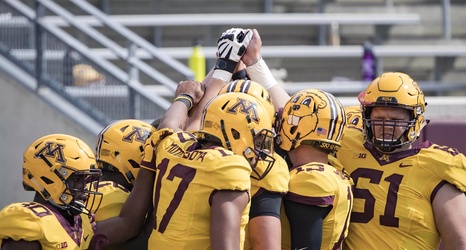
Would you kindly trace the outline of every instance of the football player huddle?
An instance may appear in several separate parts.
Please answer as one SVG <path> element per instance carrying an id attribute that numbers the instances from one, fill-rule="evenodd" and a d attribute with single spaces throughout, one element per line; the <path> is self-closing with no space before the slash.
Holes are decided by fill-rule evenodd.
<path id="1" fill-rule="evenodd" d="M 409 75 L 399 72 L 387 72 L 374 79 L 358 97 L 361 106 L 345 107 L 331 93 L 311 88 L 302 90 L 291 96 L 278 84 L 261 55 L 262 42 L 257 29 L 232 28 L 222 33 L 218 41 L 217 62 L 202 82 L 191 80 L 179 82 L 175 94 L 175 99 L 164 115 L 151 125 L 139 120 L 121 120 L 109 125 L 98 136 L 95 153 L 80 139 L 68 135 L 54 134 L 43 137 L 32 143 L 24 152 L 23 181 L 25 189 L 36 191 L 34 201 L 10 204 L 0 212 L 0 249 L 247 249 L 262 250 L 297 249 L 407 249 L 438 249 L 441 241 L 447 249 L 466 249 L 466 214 L 456 212 L 466 210 L 466 157 L 454 149 L 427 141 L 415 147 L 413 144 L 429 121 L 424 116 L 427 104 L 421 88 Z"/>

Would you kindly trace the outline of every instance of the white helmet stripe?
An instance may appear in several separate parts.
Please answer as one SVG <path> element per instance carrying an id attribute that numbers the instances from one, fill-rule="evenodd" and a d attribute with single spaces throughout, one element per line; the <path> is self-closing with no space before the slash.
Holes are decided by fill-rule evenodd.
<path id="1" fill-rule="evenodd" d="M 336 123 L 338 119 L 338 115 L 334 100 L 327 94 L 329 93 L 324 93 L 327 98 L 328 101 L 329 99 L 330 111 L 331 116 L 330 118 L 329 131 L 327 139 L 331 140 L 332 139 L 335 132 L 335 123 Z"/>
<path id="2" fill-rule="evenodd" d="M 340 114 L 344 114 L 344 112 L 341 105 L 337 99 L 326 92 L 322 92 L 327 98 L 329 101 L 331 117 L 329 127 L 329 131 L 327 139 L 331 141 L 334 136 L 336 132 L 337 134 L 335 141 L 339 141 L 342 135 L 343 127 L 345 124 L 344 116 L 342 118 Z M 337 122 L 338 124 L 339 119 L 343 119 L 341 123 L 339 128 L 336 128 Z"/>
<path id="3" fill-rule="evenodd" d="M 346 124 L 346 114 L 343 106 L 338 99 L 334 97 L 336 102 L 338 102 L 340 110 L 341 117 L 342 121 L 340 124 L 339 133 L 337 139 L 336 137 L 336 141 L 339 141 L 343 135 L 343 132 L 345 128 Z"/>
<path id="4" fill-rule="evenodd" d="M 240 91 L 244 93 L 247 93 L 248 92 L 251 85 L 251 81 L 247 80 L 243 81 L 243 82 L 240 87 L 241 87 L 241 90 Z"/>

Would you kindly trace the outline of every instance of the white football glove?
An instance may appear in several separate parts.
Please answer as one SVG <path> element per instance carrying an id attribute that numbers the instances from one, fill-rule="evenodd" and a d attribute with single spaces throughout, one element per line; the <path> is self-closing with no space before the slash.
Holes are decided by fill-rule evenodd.
<path id="1" fill-rule="evenodd" d="M 240 28 L 233 28 L 224 32 L 221 36 L 218 41 L 218 57 L 217 62 L 215 66 L 215 70 L 213 77 L 229 82 L 238 62 L 244 54 L 249 43 L 253 35 L 252 30 L 248 29 L 245 30 Z M 227 71 L 215 73 L 220 70 L 221 71 Z"/>
<path id="2" fill-rule="evenodd" d="M 253 34 L 251 30 L 244 30 L 240 28 L 233 28 L 224 32 L 218 41 L 218 50 L 219 58 L 227 59 L 236 62 L 240 60 L 242 56 L 245 52 L 247 47 L 248 46 Z"/>

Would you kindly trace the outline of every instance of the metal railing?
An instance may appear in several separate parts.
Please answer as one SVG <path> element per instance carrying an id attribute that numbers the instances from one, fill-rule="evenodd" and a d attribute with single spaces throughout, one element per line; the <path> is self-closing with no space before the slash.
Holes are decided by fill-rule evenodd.
<path id="1" fill-rule="evenodd" d="M 159 27 L 182 26 L 195 26 L 216 27 L 225 25 L 230 26 L 249 26 L 253 25 L 278 26 L 309 26 L 328 27 L 334 25 L 342 26 L 347 25 L 363 25 L 374 26 L 375 31 L 374 38 L 377 43 L 382 43 L 386 37 L 390 27 L 397 25 L 414 25 L 420 23 L 421 19 L 417 13 L 344 13 L 272 13 L 268 14 L 260 13 L 208 13 L 204 14 L 167 14 L 145 15 L 110 15 L 106 16 L 106 21 L 128 27 Z M 80 23 L 84 23 L 90 26 L 98 27 L 106 24 L 99 18 L 87 15 L 89 16 L 76 16 Z M 46 21 L 61 26 L 67 26 L 68 24 L 59 19 L 52 17 L 48 17 Z M 318 38 L 320 46 L 327 44 L 326 39 L 326 34 L 320 33 Z M 71 0 L 74 2 L 83 0 Z"/>
<path id="2" fill-rule="evenodd" d="M 134 72 L 135 69 L 146 74 L 153 84 L 158 83 L 172 90 L 176 89 L 176 83 L 166 77 L 138 58 L 122 58 L 130 64 L 129 70 L 125 71 L 121 68 L 128 65 L 118 65 L 93 54 L 88 46 L 80 39 L 84 35 L 94 38 L 114 51 L 118 56 L 122 56 L 121 52 L 124 48 L 116 44 L 92 28 L 86 27 L 73 22 L 73 15 L 51 1 L 41 0 L 36 1 L 36 11 L 18 1 L 10 0 L 0 1 L 0 52 L 37 79 L 37 89 L 46 87 L 51 89 L 85 112 L 104 126 L 114 120 L 131 118 L 145 120 L 150 120 L 162 115 L 171 102 L 156 93 L 148 93 Z M 75 35 L 56 26 L 43 22 L 42 18 L 45 11 L 53 12 L 61 16 L 75 27 L 79 35 Z M 117 86 L 124 90 L 124 95 L 115 96 L 113 88 L 107 86 Z M 45 54 L 46 51 L 57 51 L 54 60 L 50 60 Z M 22 53 L 26 51 L 33 51 L 33 56 L 25 59 Z M 75 96 L 76 89 L 87 95 Z M 102 95 L 92 95 L 96 92 L 106 93 Z"/>

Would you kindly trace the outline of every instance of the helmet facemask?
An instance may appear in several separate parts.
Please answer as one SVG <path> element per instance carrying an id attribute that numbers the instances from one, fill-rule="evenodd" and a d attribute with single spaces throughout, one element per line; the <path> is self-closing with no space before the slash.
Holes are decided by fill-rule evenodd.
<path id="1" fill-rule="evenodd" d="M 408 138 L 416 137 L 413 135 L 416 124 L 417 118 L 412 118 L 412 114 L 409 120 L 388 120 L 370 119 L 370 113 L 373 108 L 366 108 L 367 115 L 363 115 L 363 120 L 365 128 L 366 136 L 368 143 L 383 152 L 392 152 L 397 149 L 412 143 Z M 381 132 L 377 138 L 376 131 L 377 127 L 381 127 L 382 133 Z M 396 135 L 400 128 L 403 132 L 398 136 Z"/>
<path id="2" fill-rule="evenodd" d="M 251 151 L 254 153 L 254 157 L 250 158 L 243 152 L 244 157 L 248 159 L 253 159 L 249 162 L 251 163 L 252 171 L 251 176 L 253 179 L 260 180 L 262 179 L 269 173 L 275 162 L 275 158 L 273 157 L 274 147 L 274 142 L 275 132 L 265 129 L 263 129 L 257 133 L 253 132 L 254 149 Z M 250 146 L 244 151 L 250 151 Z"/>
<path id="3" fill-rule="evenodd" d="M 263 129 L 259 131 L 251 128 L 251 134 L 253 143 L 253 147 L 247 145 L 242 151 L 242 155 L 248 160 L 252 169 L 251 176 L 253 179 L 260 180 L 262 179 L 269 173 L 275 162 L 275 158 L 273 156 L 273 149 L 275 134 L 273 131 L 267 129 Z M 241 149 L 235 148 L 241 144 L 237 143 L 232 142 L 236 140 L 241 140 L 241 135 L 235 129 L 231 129 L 232 138 L 230 139 L 225 129 L 224 125 L 222 125 L 222 129 L 225 143 L 224 147 L 235 152 L 240 152 Z M 251 123 L 251 120 L 249 116 L 245 116 L 249 123 Z M 224 124 L 222 119 L 221 124 Z"/>
<path id="4" fill-rule="evenodd" d="M 102 193 L 98 193 L 99 182 L 99 178 L 102 172 L 98 169 L 91 169 L 88 171 L 83 171 L 79 170 L 75 172 L 67 179 L 71 181 L 65 181 L 66 188 L 62 195 L 61 194 L 60 199 L 64 204 L 69 198 L 67 197 L 72 197 L 72 199 L 63 209 L 67 211 L 71 215 L 77 215 L 82 213 L 90 216 L 91 212 L 95 213 L 100 205 L 102 198 L 101 199 Z"/>

